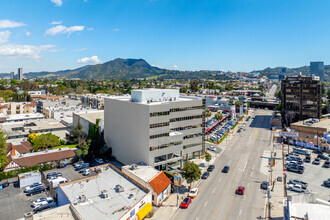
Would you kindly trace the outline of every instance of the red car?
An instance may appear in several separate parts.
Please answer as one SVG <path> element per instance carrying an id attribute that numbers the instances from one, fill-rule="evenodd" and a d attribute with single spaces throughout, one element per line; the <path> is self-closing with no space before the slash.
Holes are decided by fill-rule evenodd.
<path id="1" fill-rule="evenodd" d="M 186 197 L 188 198 L 185 198 L 181 204 L 181 208 L 188 208 L 188 207 L 192 200 L 190 197 Z"/>
<path id="2" fill-rule="evenodd" d="M 236 194 L 240 195 L 244 195 L 245 187 L 241 186 L 240 185 L 236 191 Z"/>

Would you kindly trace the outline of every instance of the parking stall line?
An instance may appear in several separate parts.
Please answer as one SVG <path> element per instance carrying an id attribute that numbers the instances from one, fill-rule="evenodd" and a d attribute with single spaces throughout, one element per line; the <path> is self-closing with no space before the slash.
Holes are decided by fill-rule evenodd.
<path id="1" fill-rule="evenodd" d="M 207 200 L 204 205 L 205 208 L 207 204 Z"/>
<path id="2" fill-rule="evenodd" d="M 213 193 L 214 193 L 216 188 L 214 188 L 212 192 Z"/>
<path id="3" fill-rule="evenodd" d="M 218 182 L 222 181 L 221 180 L 221 179 L 220 177 Z"/>
<path id="4" fill-rule="evenodd" d="M 242 209 L 240 209 L 239 213 L 239 217 L 240 215 L 241 217 Z"/>

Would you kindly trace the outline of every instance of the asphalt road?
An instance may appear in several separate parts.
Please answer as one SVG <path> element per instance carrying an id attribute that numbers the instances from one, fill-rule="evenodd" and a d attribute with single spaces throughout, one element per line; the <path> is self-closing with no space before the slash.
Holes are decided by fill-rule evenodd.
<path id="1" fill-rule="evenodd" d="M 172 219 L 191 219 L 195 220 L 214 219 L 257 219 L 264 216 L 265 201 L 266 197 L 266 192 L 260 189 L 260 183 L 268 178 L 262 171 L 261 164 L 264 150 L 271 150 L 271 134 L 269 122 L 271 117 L 271 111 L 259 110 L 255 112 L 255 119 L 247 122 L 246 130 L 236 134 L 226 148 L 221 157 L 214 163 L 215 169 L 207 180 L 204 180 L 199 186 L 199 193 L 187 209 L 179 209 Z M 245 186 L 245 195 L 235 195 L 235 191 L 238 186 Z M 226 174 L 221 172 L 222 168 L 226 165 L 230 165 L 230 171 Z"/>

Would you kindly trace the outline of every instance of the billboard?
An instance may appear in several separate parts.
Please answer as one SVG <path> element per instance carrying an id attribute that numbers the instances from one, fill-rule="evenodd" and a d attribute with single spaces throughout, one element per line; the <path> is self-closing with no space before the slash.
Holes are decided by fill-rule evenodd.
<path id="1" fill-rule="evenodd" d="M 268 158 L 268 165 L 272 167 L 276 166 L 275 165 L 275 158 Z"/>
<path id="2" fill-rule="evenodd" d="M 280 136 L 289 137 L 299 137 L 299 133 L 293 132 L 280 132 Z"/>
<path id="3" fill-rule="evenodd" d="M 181 177 L 177 176 L 174 176 L 174 185 L 179 186 L 181 186 Z"/>

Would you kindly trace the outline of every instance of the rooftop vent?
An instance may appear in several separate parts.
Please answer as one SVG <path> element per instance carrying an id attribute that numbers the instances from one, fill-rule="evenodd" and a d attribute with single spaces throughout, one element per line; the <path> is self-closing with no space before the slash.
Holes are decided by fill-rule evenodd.
<path id="1" fill-rule="evenodd" d="M 124 187 L 122 187 L 122 186 L 118 184 L 118 186 L 117 184 L 115 188 L 116 192 L 121 193 L 119 192 L 124 192 Z"/>
<path id="2" fill-rule="evenodd" d="M 24 215 L 24 219 L 27 220 L 33 220 L 33 213 L 31 212 L 26 213 Z"/>
<path id="3" fill-rule="evenodd" d="M 133 194 L 129 194 L 129 197 L 128 198 L 130 199 L 134 197 L 134 195 Z"/>
<path id="4" fill-rule="evenodd" d="M 79 195 L 79 202 L 81 203 L 86 202 L 87 199 L 85 195 L 81 195 L 80 197 Z"/>
<path id="5" fill-rule="evenodd" d="M 105 199 L 108 198 L 109 198 L 109 194 L 107 190 L 102 190 L 101 193 L 101 198 Z"/>

